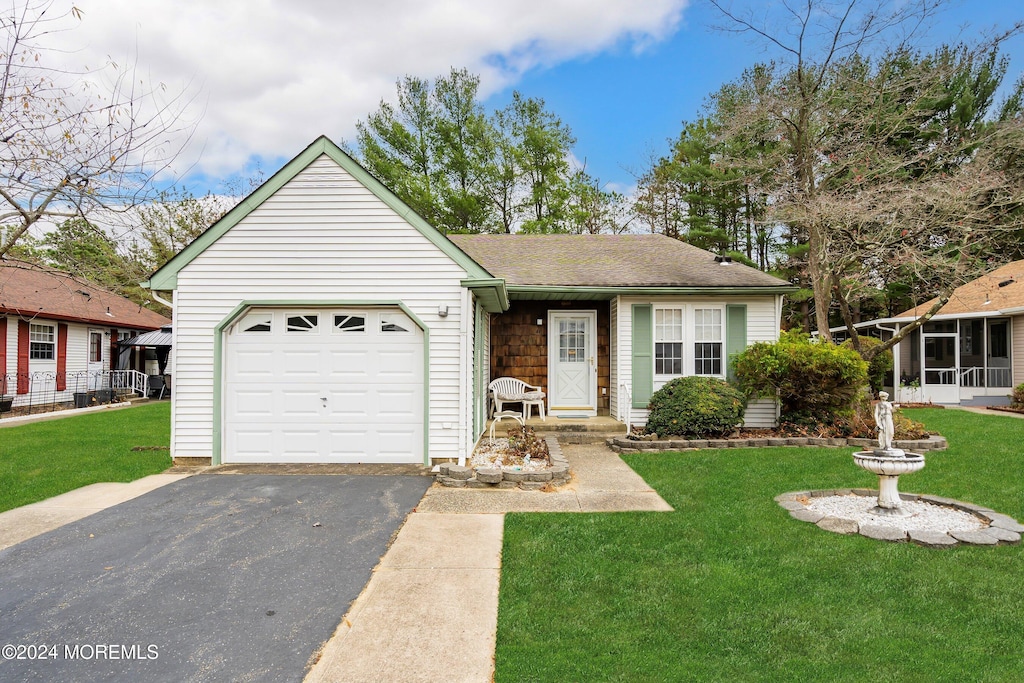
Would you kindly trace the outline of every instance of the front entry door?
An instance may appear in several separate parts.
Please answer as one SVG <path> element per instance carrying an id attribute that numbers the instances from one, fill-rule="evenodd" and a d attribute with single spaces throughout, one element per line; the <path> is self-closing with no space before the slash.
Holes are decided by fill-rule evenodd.
<path id="1" fill-rule="evenodd" d="M 104 336 L 102 330 L 90 329 L 89 334 L 88 360 L 87 362 L 88 388 L 92 390 L 106 387 L 104 373 L 103 350 L 103 344 Z"/>
<path id="2" fill-rule="evenodd" d="M 597 316 L 596 311 L 549 311 L 548 342 L 549 414 L 556 416 L 561 415 L 593 416 L 597 414 L 596 391 L 597 384 L 596 325 Z"/>
<path id="3" fill-rule="evenodd" d="M 960 400 L 957 362 L 958 354 L 958 336 L 954 333 L 923 333 L 922 338 L 923 378 L 922 385 L 923 394 L 926 401 L 944 404 L 954 404 Z"/>

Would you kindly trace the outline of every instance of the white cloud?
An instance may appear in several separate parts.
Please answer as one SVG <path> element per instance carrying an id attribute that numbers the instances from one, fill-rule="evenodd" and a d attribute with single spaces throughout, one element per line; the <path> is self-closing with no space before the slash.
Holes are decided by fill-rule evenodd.
<path id="1" fill-rule="evenodd" d="M 170 93 L 188 87 L 197 95 L 191 115 L 200 119 L 191 153 L 203 153 L 195 169 L 219 177 L 243 169 L 252 158 L 292 157 L 321 133 L 337 140 L 354 137 L 355 123 L 376 108 L 381 99 L 393 99 L 395 80 L 406 73 L 428 79 L 461 66 L 481 75 L 483 96 L 512 85 L 524 71 L 623 45 L 635 50 L 668 37 L 677 29 L 686 0 L 507 0 L 500 2 L 477 0 L 376 0 L 371 2 L 306 0 L 76 0 L 84 18 L 73 30 L 54 36 L 79 65 L 97 66 L 107 59 L 137 62 L 140 76 L 166 84 Z"/>

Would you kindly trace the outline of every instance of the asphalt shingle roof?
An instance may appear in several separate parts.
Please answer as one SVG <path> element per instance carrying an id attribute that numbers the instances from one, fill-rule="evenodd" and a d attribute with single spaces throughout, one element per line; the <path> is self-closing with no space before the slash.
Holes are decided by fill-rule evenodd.
<path id="1" fill-rule="evenodd" d="M 508 286 L 626 287 L 781 287 L 790 283 L 739 263 L 723 264 L 716 262 L 714 254 L 672 238 L 657 234 L 597 235 L 514 235 L 450 235 L 449 239 L 495 277 L 503 278 Z"/>
<path id="2" fill-rule="evenodd" d="M 77 321 L 110 327 L 121 327 L 152 330 L 171 324 L 170 320 L 131 301 L 90 282 L 26 262 L 12 259 L 1 259 L 0 264 L 0 313 L 9 313 L 29 317 L 37 316 L 48 319 Z"/>
<path id="3" fill-rule="evenodd" d="M 1024 259 L 1003 266 L 955 289 L 949 300 L 937 313 L 942 315 L 953 314 L 995 312 L 1006 309 L 1024 307 Z M 927 311 L 937 299 L 933 299 L 904 312 L 895 317 L 918 317 Z"/>

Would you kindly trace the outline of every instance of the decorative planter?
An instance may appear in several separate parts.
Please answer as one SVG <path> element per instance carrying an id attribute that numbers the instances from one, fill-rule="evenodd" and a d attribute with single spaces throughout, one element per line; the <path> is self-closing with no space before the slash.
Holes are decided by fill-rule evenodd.
<path id="1" fill-rule="evenodd" d="M 5 395 L 0 397 L 0 413 L 12 411 L 14 396 Z"/>

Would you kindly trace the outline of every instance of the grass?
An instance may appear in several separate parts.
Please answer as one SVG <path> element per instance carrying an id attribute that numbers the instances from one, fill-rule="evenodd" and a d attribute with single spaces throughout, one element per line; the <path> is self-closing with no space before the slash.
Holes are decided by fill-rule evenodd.
<path id="1" fill-rule="evenodd" d="M 778 493 L 815 488 L 877 487 L 877 478 L 854 467 L 849 449 L 778 448 L 629 455 L 624 459 L 676 509 L 671 513 L 561 514 L 510 514 L 506 517 L 496 655 L 496 681 L 911 681 L 1024 681 L 1024 553 L 1021 546 L 967 547 L 939 550 L 829 533 L 790 518 L 772 499 Z M 903 490 L 942 495 L 989 506 L 1024 520 L 1024 485 L 1021 478 L 1024 419 L 935 409 L 906 412 L 948 438 L 950 449 L 927 455 L 927 468 L 900 482 Z"/>
<path id="2" fill-rule="evenodd" d="M 0 429 L 0 512 L 35 502 L 90 484 L 100 482 L 127 482 L 165 470 L 172 464 L 167 450 L 131 451 L 136 446 L 168 446 L 170 438 L 169 403 L 156 403 L 131 408 L 93 413 Z"/>

